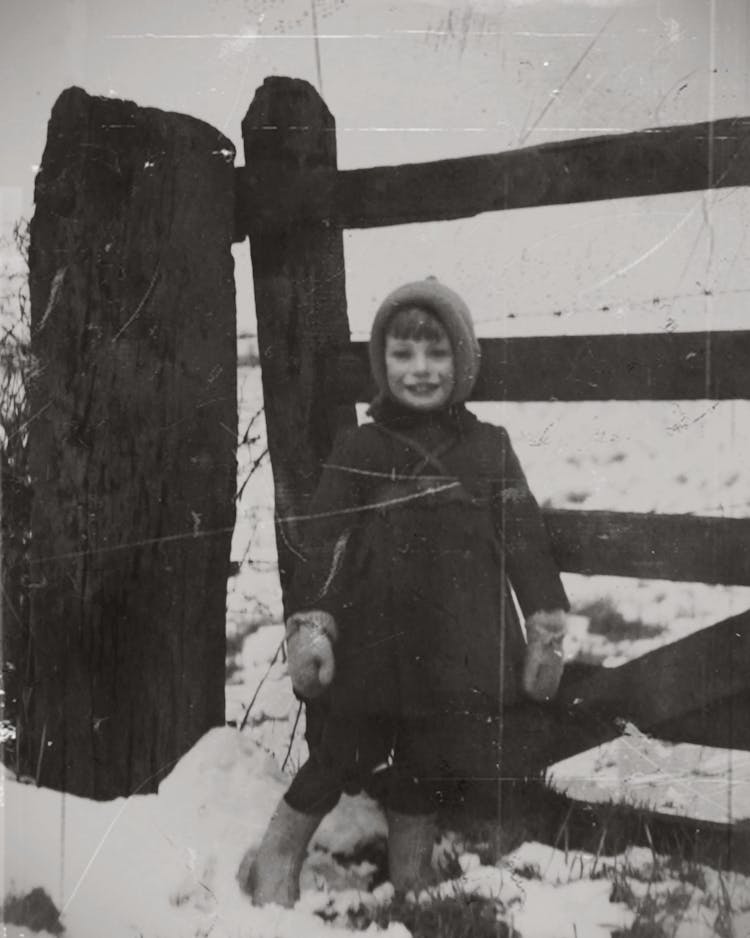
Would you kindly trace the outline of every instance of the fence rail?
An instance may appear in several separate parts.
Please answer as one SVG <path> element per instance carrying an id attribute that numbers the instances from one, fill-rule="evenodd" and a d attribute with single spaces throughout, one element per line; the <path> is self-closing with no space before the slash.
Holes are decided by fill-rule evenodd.
<path id="1" fill-rule="evenodd" d="M 498 338 L 481 340 L 482 368 L 472 399 L 482 401 L 509 400 L 519 402 L 537 401 L 674 400 L 713 400 L 750 399 L 750 331 Z M 354 342 L 340 359 L 334 392 L 338 400 L 364 402 L 372 399 L 374 388 L 369 373 L 366 342 Z"/>
<path id="2" fill-rule="evenodd" d="M 562 570 L 588 575 L 605 575 L 714 584 L 750 586 L 750 561 L 747 554 L 747 545 L 750 538 L 750 520 L 743 518 L 730 518 L 684 515 L 581 510 L 577 509 L 545 509 L 544 514 L 556 560 Z"/>
<path id="3" fill-rule="evenodd" d="M 744 700 L 746 715 L 748 702 L 748 669 L 750 665 L 750 610 L 705 629 L 700 630 L 679 641 L 659 648 L 614 668 L 592 669 L 583 679 L 566 682 L 561 689 L 560 702 L 576 709 L 588 710 L 592 705 L 599 717 L 628 718 L 645 730 L 652 730 L 664 724 L 674 724 L 683 717 L 704 712 L 710 707 L 739 696 Z M 741 724 L 723 728 L 724 738 L 732 740 L 729 745 L 750 747 L 750 725 L 744 718 Z M 719 731 L 708 724 L 709 733 Z"/>
<path id="4" fill-rule="evenodd" d="M 342 171 L 329 166 L 285 175 L 276 164 L 254 163 L 236 170 L 240 216 L 238 239 L 252 230 L 287 227 L 291 224 L 323 224 L 339 228 L 367 228 L 410 223 L 455 220 L 486 212 L 750 185 L 750 117 L 735 118 L 549 143 L 497 153 L 427 162 Z M 292 137 L 302 138 L 309 128 L 301 124 L 283 131 Z M 268 136 L 281 128 L 272 124 L 265 127 Z M 268 178 L 275 178 L 277 185 L 269 187 Z"/>

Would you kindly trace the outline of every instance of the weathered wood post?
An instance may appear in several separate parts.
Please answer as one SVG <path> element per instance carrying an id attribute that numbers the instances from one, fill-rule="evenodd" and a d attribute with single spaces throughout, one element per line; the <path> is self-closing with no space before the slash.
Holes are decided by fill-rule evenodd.
<path id="1" fill-rule="evenodd" d="M 219 132 L 194 118 L 136 107 L 132 102 L 91 97 L 79 89 L 67 89 L 54 105 L 36 191 L 30 255 L 33 349 L 40 371 L 32 391 L 31 472 L 33 480 L 31 618 L 33 670 L 28 724 L 21 726 L 23 765 L 40 783 L 97 799 L 153 790 L 182 754 L 209 728 L 224 722 L 225 601 L 236 482 L 236 336 L 232 244 L 234 206 L 233 147 Z"/>
<path id="2" fill-rule="evenodd" d="M 294 563 L 298 560 L 300 522 L 289 520 L 304 514 L 338 427 L 357 420 L 354 405 L 339 406 L 333 389 L 339 355 L 348 348 L 350 334 L 346 307 L 343 233 L 323 219 L 307 220 L 298 196 L 305 199 L 305 179 L 315 174 L 330 179 L 336 170 L 335 120 L 314 88 L 305 81 L 272 76 L 257 90 L 242 125 L 247 172 L 256 190 L 265 192 L 276 211 L 273 220 L 244 218 L 244 226 L 249 230 L 268 443 L 274 477 L 277 544 L 280 575 L 285 601 Z"/>

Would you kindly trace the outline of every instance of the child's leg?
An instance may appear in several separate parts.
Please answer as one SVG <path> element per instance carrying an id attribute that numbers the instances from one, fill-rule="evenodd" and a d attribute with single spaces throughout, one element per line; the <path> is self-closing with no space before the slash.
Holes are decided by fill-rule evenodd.
<path id="1" fill-rule="evenodd" d="M 435 811 L 427 814 L 401 813 L 389 808 L 386 813 L 388 822 L 388 858 L 390 879 L 395 889 L 400 892 L 426 887 L 435 883 L 437 878 L 432 863 L 432 857 L 437 835 L 437 816 Z"/>
<path id="2" fill-rule="evenodd" d="M 308 844 L 324 816 L 336 806 L 343 789 L 343 759 L 339 760 L 322 746 L 322 739 L 305 764 L 301 767 L 271 818 L 249 872 L 246 887 L 256 905 L 275 904 L 292 908 L 300 896 L 300 872 L 306 856 Z"/>
<path id="3" fill-rule="evenodd" d="M 318 742 L 309 759 L 300 769 L 272 817 L 248 875 L 246 887 L 256 905 L 274 903 L 291 908 L 299 897 L 299 878 L 309 842 L 323 817 L 335 807 L 344 789 L 357 788 L 357 778 L 363 779 L 387 756 L 390 745 L 382 726 L 370 720 L 346 720 L 329 718 L 319 736 Z"/>
<path id="4" fill-rule="evenodd" d="M 320 813 L 308 813 L 297 810 L 288 803 L 285 796 L 279 803 L 270 821 L 248 873 L 245 887 L 251 895 L 255 905 L 277 904 L 289 908 L 293 907 L 299 897 L 299 878 L 309 842 L 324 815 Z"/>
<path id="5" fill-rule="evenodd" d="M 395 749 L 392 775 L 387 797 L 386 811 L 389 829 L 388 846 L 389 871 L 392 884 L 397 891 L 404 892 L 433 884 L 437 877 L 431 861 L 437 836 L 437 792 L 436 781 L 422 758 L 427 741 L 423 736 L 430 731 L 426 721 L 409 721 L 400 723 Z"/>

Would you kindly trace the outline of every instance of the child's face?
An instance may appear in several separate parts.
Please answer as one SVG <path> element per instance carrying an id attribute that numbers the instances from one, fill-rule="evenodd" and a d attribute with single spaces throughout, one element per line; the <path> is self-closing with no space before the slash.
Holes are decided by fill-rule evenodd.
<path id="1" fill-rule="evenodd" d="M 387 332 L 385 342 L 385 357 L 386 375 L 389 389 L 395 400 L 407 407 L 421 411 L 429 411 L 442 408 L 448 403 L 454 386 L 454 356 L 448 337 L 444 334 L 438 339 L 421 339 L 399 338 Z"/>

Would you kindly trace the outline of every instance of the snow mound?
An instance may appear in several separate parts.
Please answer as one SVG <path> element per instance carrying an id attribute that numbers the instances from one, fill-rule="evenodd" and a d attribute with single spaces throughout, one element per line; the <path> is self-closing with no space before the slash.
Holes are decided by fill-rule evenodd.
<path id="1" fill-rule="evenodd" d="M 286 786 L 274 763 L 250 736 L 226 727 L 207 732 L 162 784 L 157 794 L 97 802 L 5 779 L 5 842 L 10 862 L 6 871 L 5 895 L 22 895 L 41 885 L 58 906 L 67 933 L 75 938 L 99 938 L 103 922 L 111 938 L 141 934 L 147 938 L 179 938 L 211 932 L 215 936 L 246 935 L 262 911 L 253 909 L 236 882 L 236 873 L 245 850 L 260 840 L 268 818 Z M 254 934 L 271 935 L 262 924 Z"/>

